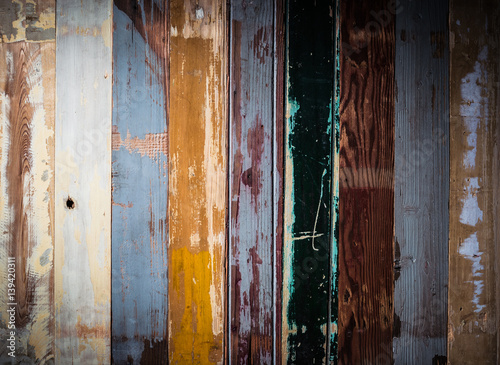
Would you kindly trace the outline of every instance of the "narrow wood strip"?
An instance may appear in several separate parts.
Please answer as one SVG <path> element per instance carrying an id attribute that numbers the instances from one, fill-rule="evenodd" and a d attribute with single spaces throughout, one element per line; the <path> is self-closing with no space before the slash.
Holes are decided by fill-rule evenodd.
<path id="1" fill-rule="evenodd" d="M 167 10 L 164 1 L 132 0 L 115 0 L 113 14 L 114 25 L 113 42 L 113 69 L 112 198 L 112 357 L 116 364 L 135 363 L 168 364 L 167 281 L 167 229 L 168 145 L 166 103 L 166 95 Z"/>
<path id="2" fill-rule="evenodd" d="M 275 364 L 281 363 L 282 357 L 282 348 L 281 344 L 282 336 L 282 293 L 283 275 L 282 266 L 283 234 L 284 178 L 284 77 L 285 41 L 285 0 L 274 0 L 274 66 L 273 70 L 274 74 L 274 125 L 273 148 L 273 205 L 274 243 L 273 241 L 274 250 L 273 265 L 274 271 L 273 275 L 274 279 L 273 288 L 274 292 L 273 315 L 273 360 Z"/>
<path id="3" fill-rule="evenodd" d="M 340 1 L 341 26 L 340 77 L 340 128 L 339 255 L 339 364 L 374 363 L 392 363 L 393 291 L 393 258 L 394 202 L 393 178 L 394 154 L 394 25 L 395 2 L 391 8 L 386 8 L 386 0 L 367 1 Z"/>
<path id="4" fill-rule="evenodd" d="M 112 0 L 85 2 L 77 0 L 67 0 L 57 2 L 56 129 L 55 238 L 56 364 L 69 364 L 76 360 L 86 364 L 110 364 L 111 256 L 111 137 L 112 75 Z"/>
<path id="5" fill-rule="evenodd" d="M 500 2 L 492 0 L 472 3 L 460 0 L 451 0 L 450 5 L 450 125 L 450 187 L 449 254 L 448 361 L 454 364 L 476 363 L 485 364 L 498 364 L 500 360 L 499 343 L 499 284 L 498 273 L 499 227 L 498 220 L 499 166 L 498 143 L 500 139 L 500 91 L 499 87 L 500 71 L 500 37 L 498 31 L 500 24 Z"/>
<path id="6" fill-rule="evenodd" d="M 414 363 L 429 364 L 438 359 L 446 358 L 448 255 L 449 148 L 448 19 L 448 0 L 415 2 L 404 0 L 394 15 L 396 19 L 395 78 L 397 83 L 395 133 L 395 245 L 395 280 L 394 359 L 396 365 Z"/>
<path id="7" fill-rule="evenodd" d="M 266 0 L 259 0 L 248 3 L 244 0 L 231 1 L 231 75 L 230 88 L 231 92 L 230 159 L 231 173 L 229 182 L 231 211 L 230 222 L 230 251 L 231 269 L 230 292 L 231 364 L 271 364 L 273 348 L 273 245 L 274 238 L 273 211 L 273 172 L 274 88 L 273 60 L 274 38 L 273 20 L 274 2 Z"/>
<path id="8" fill-rule="evenodd" d="M 334 105 L 334 5 L 332 1 L 305 2 L 296 0 L 289 0 L 287 4 L 287 32 L 285 77 L 287 85 L 285 98 L 286 108 L 285 141 L 285 182 L 283 274 L 283 328 L 282 349 L 283 363 L 298 364 L 327 362 L 327 349 L 330 331 L 329 300 L 331 285 L 330 274 L 331 255 L 334 248 L 332 232 L 332 182 L 334 125 L 333 121 Z"/>
<path id="9" fill-rule="evenodd" d="M 0 363 L 11 363 L 14 359 L 34 363 L 52 362 L 54 355 L 54 309 L 53 286 L 54 281 L 53 262 L 54 236 L 54 123 L 55 85 L 55 41 L 42 44 L 21 41 L 10 44 L 0 43 L 0 252 L 0 313 L 0 330 L 1 336 Z"/>
<path id="10" fill-rule="evenodd" d="M 227 163 L 228 126 L 227 117 L 227 17 L 226 2 L 221 0 L 214 1 L 202 0 L 196 3 L 186 0 L 171 0 L 170 5 L 170 104 L 169 127 L 169 189 L 168 202 L 169 224 L 169 290 L 169 363 L 221 363 L 224 357 L 224 335 L 226 307 L 225 278 L 226 243 Z"/>

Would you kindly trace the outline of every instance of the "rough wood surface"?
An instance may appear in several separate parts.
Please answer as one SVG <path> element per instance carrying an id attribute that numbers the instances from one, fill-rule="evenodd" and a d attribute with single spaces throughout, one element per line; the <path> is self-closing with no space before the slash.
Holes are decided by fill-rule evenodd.
<path id="1" fill-rule="evenodd" d="M 500 360 L 499 350 L 498 317 L 499 283 L 498 275 L 499 251 L 498 197 L 499 165 L 498 142 L 500 138 L 500 95 L 499 91 L 500 69 L 500 37 L 498 31 L 500 24 L 500 2 L 493 0 L 470 3 L 462 0 L 452 0 L 450 4 L 450 124 L 450 172 L 449 275 L 448 362 L 454 364 L 498 364 Z"/>
<path id="2" fill-rule="evenodd" d="M 368 2 L 358 0 L 340 2 L 340 25 L 341 39 L 340 62 L 340 131 L 339 252 L 339 364 L 390 363 L 392 359 L 393 289 L 394 186 L 393 181 L 394 155 L 394 13 L 396 9 L 386 9 L 386 1 L 379 0 Z M 383 13 L 386 19 L 378 19 L 374 16 Z"/>
<path id="3" fill-rule="evenodd" d="M 168 200 L 169 234 L 168 274 L 169 282 L 169 360 L 171 364 L 200 363 L 222 363 L 224 357 L 226 314 L 226 254 L 227 237 L 226 228 L 228 123 L 227 118 L 227 18 L 226 1 L 209 1 L 171 0 L 170 5 L 170 80 L 169 87 L 170 103 L 169 126 L 169 191 Z"/>
<path id="4" fill-rule="evenodd" d="M 112 356 L 115 364 L 131 363 L 168 364 L 167 343 L 168 339 L 167 304 L 167 227 L 168 145 L 166 108 L 167 92 L 166 54 L 167 50 L 167 10 L 164 1 L 143 1 L 121 0 L 115 2 L 113 13 L 114 24 L 113 43 L 113 73 L 112 198 Z"/>
<path id="5" fill-rule="evenodd" d="M 286 79 L 285 104 L 285 162 L 284 215 L 282 351 L 283 363 L 296 364 L 325 363 L 328 357 L 331 332 L 336 331 L 336 323 L 330 323 L 331 272 L 330 268 L 332 251 L 336 249 L 332 228 L 332 210 L 333 148 L 335 128 L 333 120 L 334 112 L 334 3 L 330 1 L 307 2 L 292 0 L 287 2 L 286 28 L 286 52 L 285 75 Z"/>
<path id="6" fill-rule="evenodd" d="M 56 364 L 68 364 L 74 362 L 85 364 L 110 364 L 111 256 L 111 124 L 112 86 L 112 0 L 81 1 L 77 0 L 66 0 L 57 2 L 56 75 L 56 133 L 55 218 L 55 266 Z"/>
<path id="7" fill-rule="evenodd" d="M 395 143 L 395 281 L 394 364 L 432 364 L 435 357 L 446 357 L 448 254 L 449 149 L 448 18 L 448 0 L 442 1 L 401 1 L 396 17 L 395 77 L 397 88 L 396 100 Z"/>
<path id="8" fill-rule="evenodd" d="M 0 362 L 5 364 L 20 361 L 32 363 L 43 363 L 52 361 L 54 354 L 54 280 L 53 259 L 54 237 L 54 163 L 55 55 L 55 42 L 54 1 L 34 1 L 29 4 L 5 1 L 0 4 L 0 229 L 0 339 Z M 15 339 L 15 349 L 9 348 L 11 339 Z"/>
<path id="9" fill-rule="evenodd" d="M 230 306 L 230 358 L 232 364 L 271 364 L 273 356 L 273 307 L 274 237 L 275 233 L 273 196 L 274 174 L 273 144 L 274 132 L 274 79 L 273 68 L 274 31 L 273 26 L 274 1 L 260 0 L 249 3 L 243 0 L 231 1 L 231 72 L 230 91 L 231 95 L 230 156 L 231 173 L 229 177 L 230 201 Z"/>
<path id="10" fill-rule="evenodd" d="M 9 350 L 11 330 L 16 340 L 15 359 L 33 363 L 43 363 L 53 360 L 54 348 L 53 250 L 54 246 L 54 165 L 55 41 L 42 44 L 19 41 L 15 43 L 0 43 L 0 246 L 1 285 L 0 292 L 0 363 L 10 363 Z M 10 256 L 15 259 L 15 268 L 8 265 Z"/>

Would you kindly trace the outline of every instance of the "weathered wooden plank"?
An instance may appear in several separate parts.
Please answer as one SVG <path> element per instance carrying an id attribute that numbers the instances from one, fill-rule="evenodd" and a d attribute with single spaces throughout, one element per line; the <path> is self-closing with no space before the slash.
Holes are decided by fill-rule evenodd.
<path id="1" fill-rule="evenodd" d="M 498 204 L 499 166 L 498 143 L 500 139 L 500 83 L 500 36 L 498 32 L 500 25 L 500 2 L 493 0 L 472 3 L 460 0 L 452 0 L 450 5 L 450 165 L 449 257 L 448 363 L 457 364 L 479 363 L 484 364 L 498 364 L 500 360 L 498 327 L 499 303 L 498 255 L 499 243 Z"/>
<path id="2" fill-rule="evenodd" d="M 395 16 L 396 20 L 395 76 L 397 86 L 395 132 L 395 229 L 394 360 L 397 365 L 410 363 L 429 364 L 446 356 L 448 260 L 449 149 L 448 36 L 448 0 L 442 1 L 402 1 Z"/>
<path id="3" fill-rule="evenodd" d="M 273 250 L 274 233 L 273 178 L 274 84 L 273 63 L 274 35 L 273 23 L 274 2 L 266 0 L 261 0 L 248 3 L 243 0 L 231 2 L 231 68 L 230 161 L 231 171 L 229 184 L 230 194 L 230 237 L 231 241 L 230 250 L 231 269 L 230 276 L 230 292 L 231 364 L 271 364 L 273 353 Z"/>
<path id="4" fill-rule="evenodd" d="M 332 284 L 330 265 L 332 252 L 337 249 L 332 230 L 333 164 L 332 152 L 335 130 L 333 121 L 334 109 L 334 21 L 335 7 L 332 1 L 309 2 L 290 0 L 287 4 L 286 27 L 286 59 L 285 74 L 287 86 L 285 92 L 285 183 L 283 271 L 283 327 L 282 352 L 283 362 L 292 364 L 325 363 L 329 357 L 328 352 L 330 333 L 336 330 L 335 323 L 330 323 L 330 291 Z"/>
<path id="5" fill-rule="evenodd" d="M 285 0 L 274 0 L 274 67 L 273 71 L 274 75 L 274 113 L 273 117 L 274 121 L 273 150 L 273 205 L 274 233 L 273 250 L 274 254 L 273 261 L 274 292 L 273 319 L 273 361 L 276 365 L 282 362 L 282 348 L 281 344 L 282 336 L 282 286 L 283 280 L 282 261 L 283 239 L 283 218 L 284 196 L 284 110 L 284 70 L 285 48 Z"/>
<path id="6" fill-rule="evenodd" d="M 393 183 L 394 149 L 394 22 L 392 15 L 396 12 L 395 3 L 389 3 L 390 8 L 386 8 L 386 0 L 367 1 L 340 1 L 341 26 L 340 77 L 340 122 L 339 261 L 339 363 L 346 364 L 371 363 L 390 363 L 392 356 L 393 290 L 394 187 Z"/>
<path id="7" fill-rule="evenodd" d="M 167 341 L 167 191 L 168 181 L 166 93 L 167 10 L 163 1 L 149 1 L 115 0 L 113 14 L 114 23 L 113 42 L 113 85 L 112 194 L 112 356 L 116 364 L 132 363 L 168 364 Z"/>
<path id="8" fill-rule="evenodd" d="M 56 88 L 57 92 L 56 115 L 55 240 L 56 363 L 106 364 L 110 362 L 111 238 L 111 175 L 112 35 L 112 0 L 98 0 L 90 2 L 68 0 L 57 2 L 57 43 Z"/>
<path id="9" fill-rule="evenodd" d="M 225 267 L 227 238 L 226 229 L 228 123 L 227 118 L 227 13 L 225 0 L 207 1 L 171 0 L 170 5 L 170 70 L 169 97 L 170 101 L 169 128 L 169 188 L 168 199 L 169 233 L 168 277 L 169 329 L 169 362 L 174 363 L 222 363 L 224 356 L 224 334 L 226 310 L 226 290 Z"/>
<path id="10" fill-rule="evenodd" d="M 22 361 L 28 363 L 49 363 L 54 356 L 53 250 L 54 246 L 54 123 L 55 85 L 55 43 L 53 39 L 43 44 L 20 41 L 13 43 L 0 43 L 0 256 L 0 339 L 0 363 L 7 364 Z"/>

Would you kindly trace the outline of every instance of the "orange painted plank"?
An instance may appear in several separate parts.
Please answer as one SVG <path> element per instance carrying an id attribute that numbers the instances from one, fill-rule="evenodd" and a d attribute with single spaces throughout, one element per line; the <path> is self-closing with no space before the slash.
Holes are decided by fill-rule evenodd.
<path id="1" fill-rule="evenodd" d="M 500 3 L 496 0 L 479 1 L 473 3 L 462 0 L 452 0 L 450 4 L 450 175 L 448 325 L 448 363 L 453 364 L 498 364 L 500 360 L 499 343 L 499 289 L 500 281 L 498 277 L 499 253 L 499 161 L 498 144 L 500 140 L 500 82 L 500 35 L 498 31 L 500 24 Z"/>
<path id="2" fill-rule="evenodd" d="M 52 361 L 54 354 L 54 313 L 53 284 L 54 280 L 53 259 L 54 237 L 54 118 L 55 90 L 55 30 L 53 1 L 35 1 L 28 8 L 25 3 L 4 1 L 0 5 L 0 200 L 0 363 L 5 364 L 22 359 L 27 363 L 44 363 Z M 45 21 L 40 24 L 40 13 Z"/>
<path id="3" fill-rule="evenodd" d="M 170 4 L 170 60 L 169 103 L 170 107 L 169 124 L 169 191 L 168 204 L 169 226 L 169 358 L 171 364 L 198 363 L 222 363 L 224 356 L 224 340 L 226 291 L 225 266 L 226 251 L 227 151 L 227 37 L 226 2 L 221 0 L 213 1 L 203 0 L 195 3 L 187 0 L 173 0 Z"/>

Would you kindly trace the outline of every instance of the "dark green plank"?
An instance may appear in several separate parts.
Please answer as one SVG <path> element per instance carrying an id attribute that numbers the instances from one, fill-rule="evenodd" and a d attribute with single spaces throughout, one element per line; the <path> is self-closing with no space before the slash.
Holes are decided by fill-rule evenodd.
<path id="1" fill-rule="evenodd" d="M 287 2 L 286 31 L 286 58 L 285 69 L 286 81 L 285 172 L 284 240 L 283 263 L 284 280 L 283 289 L 283 361 L 290 364 L 322 364 L 329 358 L 330 344 L 329 339 L 336 330 L 336 307 L 330 308 L 330 298 L 336 296 L 334 283 L 331 269 L 332 253 L 336 253 L 336 244 L 332 234 L 332 207 L 334 153 L 333 142 L 336 129 L 333 122 L 334 96 L 334 19 L 335 9 L 333 1 L 322 1 L 310 2 L 291 0 Z"/>

